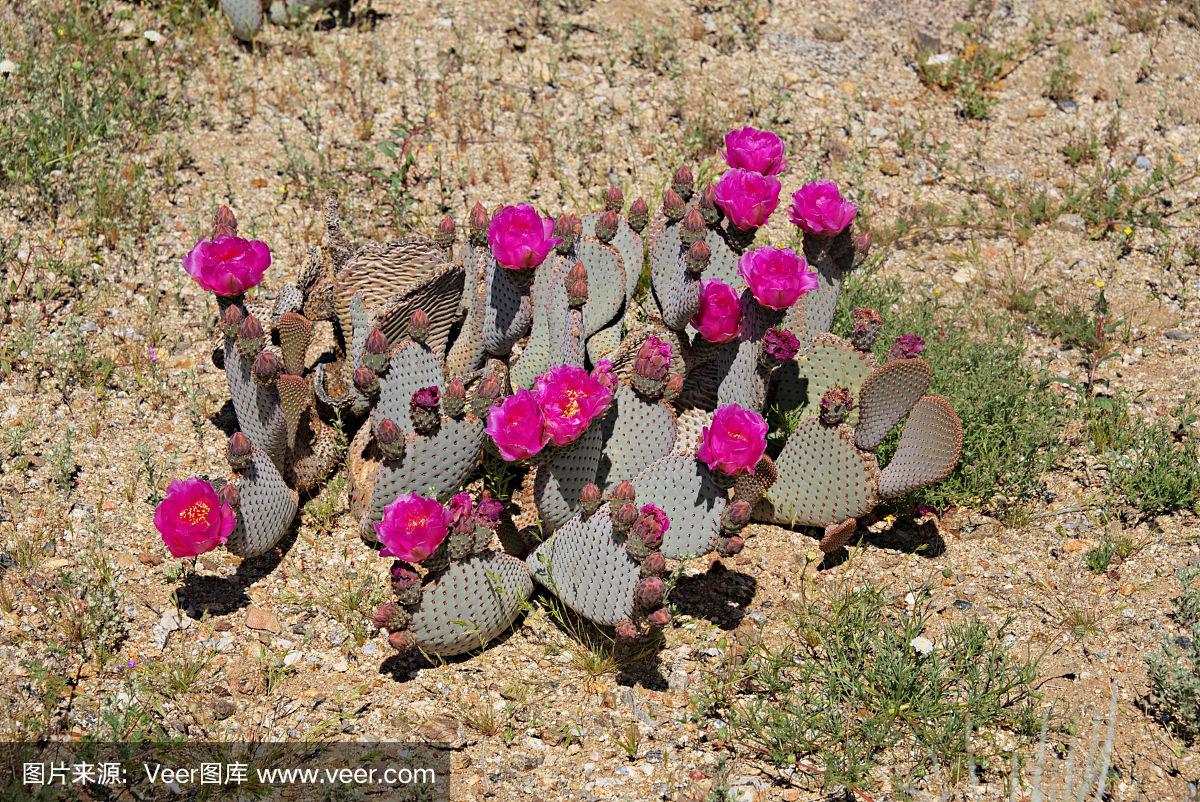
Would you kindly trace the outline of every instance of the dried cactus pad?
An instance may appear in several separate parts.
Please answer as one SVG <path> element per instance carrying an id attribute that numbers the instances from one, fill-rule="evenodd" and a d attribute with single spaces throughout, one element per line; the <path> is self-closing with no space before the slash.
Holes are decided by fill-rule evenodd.
<path id="1" fill-rule="evenodd" d="M 410 629 L 416 637 L 418 648 L 430 654 L 452 656 L 480 648 L 506 631 L 516 619 L 524 602 L 532 592 L 533 585 L 526 563 L 505 553 L 489 550 L 451 564 L 423 589 L 421 602 L 413 617 Z"/>
<path id="2" fill-rule="evenodd" d="M 653 503 L 667 514 L 670 524 L 660 549 L 665 557 L 679 559 L 703 555 L 712 550 L 720 533 L 720 517 L 726 505 L 726 491 L 714 484 L 706 467 L 693 457 L 668 456 L 648 466 L 633 480 L 638 505 Z"/>
<path id="3" fill-rule="evenodd" d="M 932 379 L 932 372 L 928 363 L 920 358 L 891 360 L 876 368 L 863 383 L 860 393 L 859 418 L 856 433 L 856 445 L 861 449 L 873 451 L 914 406 L 928 388 Z"/>
<path id="4" fill-rule="evenodd" d="M 920 399 L 908 416 L 895 455 L 879 476 L 879 493 L 884 498 L 891 498 L 943 480 L 953 471 L 961 455 L 963 436 L 961 421 L 948 401 L 941 396 L 929 395 Z"/>
<path id="5" fill-rule="evenodd" d="M 791 525 L 823 526 L 866 514 L 878 501 L 876 490 L 878 468 L 874 455 L 855 449 L 852 430 L 848 426 L 828 427 L 813 417 L 801 422 L 776 459 L 778 479 L 767 493 L 756 514 L 760 513 L 772 522 Z"/>
<path id="6" fill-rule="evenodd" d="M 287 532 L 298 508 L 298 495 L 285 482 L 266 453 L 256 446 L 252 450 L 250 464 L 233 480 L 239 492 L 239 504 L 237 512 L 237 524 L 226 545 L 231 552 L 244 558 L 259 556 L 272 550 Z"/>
<path id="7" fill-rule="evenodd" d="M 446 260 L 445 253 L 430 239 L 423 237 L 411 237 L 398 241 L 369 245 L 358 250 L 334 278 L 336 310 L 344 331 L 351 331 L 353 326 L 350 315 L 350 299 L 359 292 L 364 308 L 370 318 L 395 296 L 405 294 L 412 288 L 428 279 Z"/>
<path id="8" fill-rule="evenodd" d="M 527 561 L 534 578 L 574 611 L 600 625 L 612 626 L 633 613 L 633 592 L 639 578 L 639 565 L 629 554 L 623 541 L 619 542 L 614 535 L 607 509 L 602 508 L 588 518 L 576 516 L 533 552 Z"/>
<path id="9" fill-rule="evenodd" d="M 377 311 L 374 318 L 375 326 L 383 332 L 390 343 L 399 342 L 407 336 L 409 321 L 414 311 L 421 310 L 429 317 L 429 328 L 425 341 L 432 352 L 440 360 L 446 353 L 451 331 L 461 318 L 460 304 L 464 283 L 464 271 L 462 265 L 452 264 L 440 267 L 404 292 L 392 298 Z"/>

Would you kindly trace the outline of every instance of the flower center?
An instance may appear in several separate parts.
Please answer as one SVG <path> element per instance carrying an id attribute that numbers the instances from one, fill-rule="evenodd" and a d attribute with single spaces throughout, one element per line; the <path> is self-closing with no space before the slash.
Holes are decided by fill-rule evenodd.
<path id="1" fill-rule="evenodd" d="M 563 416 L 570 417 L 575 415 L 579 412 L 580 408 L 578 400 L 584 393 L 576 389 L 570 388 L 565 390 L 565 394 L 567 398 L 567 402 L 563 408 Z"/>
<path id="2" fill-rule="evenodd" d="M 212 509 L 211 505 L 207 501 L 199 500 L 179 512 L 179 519 L 185 523 L 191 525 L 196 525 L 202 523 L 207 523 L 208 517 Z"/>
<path id="3" fill-rule="evenodd" d="M 747 440 L 746 436 L 742 433 L 738 431 L 734 430 L 729 430 L 727 433 L 730 438 L 738 440 L 744 442 Z"/>

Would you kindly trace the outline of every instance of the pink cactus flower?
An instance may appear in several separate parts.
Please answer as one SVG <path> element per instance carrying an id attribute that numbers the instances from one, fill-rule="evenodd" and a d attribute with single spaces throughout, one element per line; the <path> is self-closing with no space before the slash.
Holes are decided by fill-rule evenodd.
<path id="1" fill-rule="evenodd" d="M 579 366 L 561 365 L 536 378 L 534 393 L 542 413 L 544 427 L 555 446 L 566 446 L 584 433 L 593 420 L 606 410 L 612 398 L 611 390 Z"/>
<path id="2" fill-rule="evenodd" d="M 433 499 L 414 494 L 409 494 L 398 497 L 384 508 L 382 520 L 374 525 L 377 537 L 384 547 L 379 556 L 392 557 L 411 563 L 419 563 L 433 554 L 448 534 L 452 514 L 441 504 Z"/>
<path id="3" fill-rule="evenodd" d="M 487 238 L 493 255 L 502 266 L 516 270 L 531 269 L 541 264 L 550 252 L 562 239 L 553 237 L 554 222 L 550 217 L 542 218 L 530 204 L 521 204 L 516 206 L 505 206 L 494 215 L 488 227 Z"/>
<path id="4" fill-rule="evenodd" d="M 743 231 L 761 227 L 777 207 L 781 188 L 780 182 L 773 176 L 736 168 L 728 170 L 720 179 L 715 187 L 716 204 L 735 227 Z"/>
<path id="5" fill-rule="evenodd" d="M 203 289 L 222 296 L 236 296 L 261 283 L 265 271 L 271 264 L 272 258 L 268 247 L 264 242 L 247 240 L 234 236 L 218 236 L 213 239 L 200 239 L 183 260 L 183 267 Z"/>
<path id="6" fill-rule="evenodd" d="M 792 194 L 792 204 L 788 213 L 789 220 L 808 234 L 825 237 L 836 235 L 848 227 L 854 221 L 858 209 L 854 204 L 843 198 L 836 184 L 831 181 L 820 181 L 806 185 Z"/>
<path id="7" fill-rule="evenodd" d="M 471 531 L 474 527 L 474 507 L 473 502 L 469 494 L 465 492 L 461 492 L 454 495 L 446 506 L 449 517 L 448 524 L 453 531 L 460 533 Z"/>
<path id="8" fill-rule="evenodd" d="M 908 359 L 917 357 L 925 351 L 925 342 L 919 335 L 904 334 L 897 337 L 894 341 L 889 351 L 888 357 L 891 359 Z"/>
<path id="9" fill-rule="evenodd" d="M 735 404 L 719 407 L 715 412 L 710 426 L 704 427 L 700 446 L 697 451 L 697 458 L 706 463 L 711 470 L 718 470 L 731 476 L 747 473 L 753 474 L 766 449 L 767 424 L 759 414 Z"/>
<path id="10" fill-rule="evenodd" d="M 541 409 L 534 394 L 528 390 L 521 389 L 501 402 L 493 405 L 489 411 L 486 432 L 493 440 L 502 458 L 506 461 L 514 461 L 531 457 L 539 453 L 549 440 L 550 436 L 545 427 Z"/>
<path id="11" fill-rule="evenodd" d="M 501 516 L 504 510 L 504 506 L 502 502 L 488 495 L 484 495 L 479 501 L 476 508 L 476 512 L 477 520 L 483 525 L 490 528 L 494 528 L 499 524 Z"/>
<path id="12" fill-rule="evenodd" d="M 799 339 L 790 330 L 779 328 L 771 328 L 766 331 L 763 338 L 763 349 L 770 357 L 778 362 L 785 362 L 794 358 L 799 351 L 800 345 Z"/>
<path id="13" fill-rule="evenodd" d="M 747 170 L 765 175 L 777 175 L 786 170 L 787 162 L 784 156 L 784 144 L 780 137 L 773 132 L 760 130 L 748 126 L 741 129 L 728 132 L 724 138 L 725 148 L 723 155 L 729 167 Z"/>
<path id="14" fill-rule="evenodd" d="M 610 390 L 615 389 L 617 379 L 613 363 L 607 359 L 601 359 L 594 365 L 591 375 L 604 386 Z"/>
<path id="15" fill-rule="evenodd" d="M 226 542 L 236 523 L 236 516 L 230 505 L 222 501 L 210 483 L 194 476 L 183 480 L 175 480 L 169 485 L 166 495 L 155 510 L 154 523 L 170 553 L 177 558 L 195 557 L 207 552 Z"/>
<path id="16" fill-rule="evenodd" d="M 763 306 L 777 311 L 787 309 L 804 294 L 818 288 L 818 277 L 815 271 L 809 270 L 807 262 L 790 249 L 761 247 L 744 252 L 739 260 L 739 273 L 745 279 L 754 298 Z"/>
<path id="17" fill-rule="evenodd" d="M 665 511 L 653 504 L 646 504 L 641 507 L 640 512 L 641 516 L 652 518 L 655 522 L 660 533 L 665 533 L 670 528 L 670 521 L 668 516 Z"/>
<path id="18" fill-rule="evenodd" d="M 696 313 L 690 323 L 706 340 L 716 343 L 729 342 L 740 335 L 741 305 L 739 295 L 727 284 L 715 279 L 702 281 L 700 297 Z"/>

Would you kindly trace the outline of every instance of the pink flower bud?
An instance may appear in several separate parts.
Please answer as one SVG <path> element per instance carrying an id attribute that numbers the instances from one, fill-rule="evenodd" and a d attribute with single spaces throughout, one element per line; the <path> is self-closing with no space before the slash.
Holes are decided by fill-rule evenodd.
<path id="1" fill-rule="evenodd" d="M 671 616 L 665 607 L 661 607 L 648 615 L 645 622 L 652 627 L 657 628 L 661 628 L 667 626 L 671 620 Z"/>
<path id="2" fill-rule="evenodd" d="M 623 195 L 620 189 L 615 186 L 611 186 L 605 191 L 604 200 L 605 208 L 610 211 L 617 212 L 621 212 L 623 205 Z"/>
<path id="3" fill-rule="evenodd" d="M 641 233 L 645 228 L 648 223 L 649 213 L 648 205 L 644 198 L 639 197 L 631 204 L 627 218 L 627 222 L 634 231 Z"/>
<path id="4" fill-rule="evenodd" d="M 612 518 L 613 528 L 621 532 L 627 532 L 636 524 L 639 518 L 638 510 L 634 504 L 627 502 L 622 504 Z"/>
<path id="5" fill-rule="evenodd" d="M 722 528 L 727 531 L 738 531 L 747 525 L 752 515 L 752 508 L 749 502 L 743 499 L 738 499 L 728 505 L 722 516 Z"/>
<path id="6" fill-rule="evenodd" d="M 477 201 L 470 211 L 468 224 L 469 226 L 469 236 L 472 243 L 476 245 L 482 245 L 486 243 L 486 234 L 489 224 L 489 215 L 485 207 Z"/>
<path id="7" fill-rule="evenodd" d="M 227 459 L 234 470 L 240 470 L 249 465 L 252 454 L 252 444 L 249 438 L 243 433 L 238 431 L 231 436 L 227 444 Z"/>
<path id="8" fill-rule="evenodd" d="M 219 237 L 234 237 L 237 235 L 238 225 L 235 215 L 227 205 L 222 205 L 215 211 L 212 235 L 213 240 Z"/>
<path id="9" fill-rule="evenodd" d="M 380 387 L 377 375 L 371 369 L 364 367 L 359 367 L 354 370 L 352 378 L 354 385 L 359 392 L 369 397 L 373 396 L 379 392 Z"/>
<path id="10" fill-rule="evenodd" d="M 469 493 L 461 492 L 454 495 L 446 506 L 449 516 L 449 524 L 451 531 L 460 534 L 466 533 L 474 530 L 474 505 Z"/>
<path id="11" fill-rule="evenodd" d="M 603 213 L 597 221 L 595 227 L 595 232 L 596 236 L 601 242 L 608 243 L 614 238 L 617 230 L 619 219 L 616 212 L 610 210 Z"/>
<path id="12" fill-rule="evenodd" d="M 698 204 L 698 208 L 705 222 L 710 225 L 714 225 L 719 222 L 722 217 L 722 213 L 716 202 L 716 188 L 714 184 L 707 184 L 703 190 Z"/>
<path id="13" fill-rule="evenodd" d="M 584 512 L 589 515 L 595 512 L 600 507 L 602 496 L 600 488 L 593 482 L 589 482 L 580 493 L 579 505 Z"/>
<path id="14" fill-rule="evenodd" d="M 704 271 L 708 267 L 711 257 L 711 251 L 705 240 L 698 240 L 689 247 L 685 255 L 685 267 L 692 275 L 698 275 Z"/>
<path id="15" fill-rule="evenodd" d="M 613 364 L 610 360 L 602 359 L 596 362 L 591 375 L 600 383 L 611 391 L 615 389 L 617 383 L 617 379 Z"/>
<path id="16" fill-rule="evenodd" d="M 636 640 L 639 636 L 639 632 L 635 624 L 629 618 L 624 618 L 615 626 L 615 634 L 618 639 L 626 641 Z"/>
<path id="17" fill-rule="evenodd" d="M 703 337 L 711 342 L 718 343 L 728 342 L 737 338 L 740 333 L 741 313 L 741 303 L 737 294 L 729 285 L 717 280 L 704 280 L 701 285 L 701 290 L 697 310 L 690 323 Z"/>
<path id="18" fill-rule="evenodd" d="M 825 392 L 819 403 L 820 410 L 819 415 L 821 422 L 828 426 L 837 426 L 845 421 L 850 411 L 854 409 L 855 405 L 854 398 L 846 387 L 833 387 Z"/>
<path id="19" fill-rule="evenodd" d="M 788 213 L 789 220 L 810 235 L 825 237 L 836 235 L 848 227 L 853 221 L 857 213 L 857 207 L 843 198 L 836 184 L 830 181 L 821 181 L 808 184 L 793 193 L 791 206 Z"/>
<path id="20" fill-rule="evenodd" d="M 232 509 L 236 510 L 240 505 L 240 492 L 237 486 L 231 482 L 226 482 L 218 492 L 218 496 L 222 503 L 227 505 Z"/>
<path id="21" fill-rule="evenodd" d="M 493 255 L 499 264 L 507 268 L 517 270 L 531 269 L 541 264 L 552 250 L 561 240 L 552 236 L 554 229 L 554 221 L 548 217 L 543 219 L 529 203 L 504 207 L 495 214 L 488 227 L 487 239 Z"/>
<path id="22" fill-rule="evenodd" d="M 681 165 L 675 172 L 672 178 L 671 188 L 685 201 L 690 200 L 694 191 L 694 178 L 690 169 L 685 165 Z"/>
<path id="23" fill-rule="evenodd" d="M 666 589 L 664 581 L 659 576 L 650 576 L 640 580 L 634 588 L 634 601 L 636 606 L 645 609 L 661 608 Z"/>
<path id="24" fill-rule="evenodd" d="M 684 246 L 690 246 L 704 239 L 707 232 L 705 222 L 699 210 L 692 208 L 685 214 L 679 233 L 680 239 Z"/>
<path id="25" fill-rule="evenodd" d="M 684 385 L 684 377 L 678 373 L 669 378 L 664 387 L 663 392 L 663 398 L 669 402 L 675 401 L 681 395 Z"/>
<path id="26" fill-rule="evenodd" d="M 778 135 L 769 131 L 761 131 L 749 126 L 738 130 L 731 131 L 724 136 L 725 148 L 723 155 L 729 167 L 743 169 L 766 175 L 777 175 L 786 169 L 787 164 L 784 154 L 784 144 Z"/>
<path id="27" fill-rule="evenodd" d="M 155 509 L 154 523 L 170 553 L 177 558 L 195 557 L 212 550 L 217 546 L 225 543 L 236 525 L 236 516 L 231 506 L 222 501 L 209 482 L 194 476 L 183 480 L 175 480 L 169 486 L 165 496 Z"/>
<path id="28" fill-rule="evenodd" d="M 452 246 L 455 239 L 456 229 L 455 222 L 452 216 L 446 214 L 439 223 L 433 240 L 443 249 L 448 249 Z"/>
<path id="29" fill-rule="evenodd" d="M 762 227 L 777 207 L 781 187 L 777 178 L 741 169 L 731 169 L 722 176 L 715 187 L 715 202 L 733 226 L 743 232 Z"/>
<path id="30" fill-rule="evenodd" d="M 767 424 L 760 414 L 734 404 L 719 407 L 713 414 L 712 424 L 703 428 L 700 446 L 697 451 L 697 458 L 706 463 L 711 470 L 718 470 L 730 476 L 754 472 L 766 449 Z"/>
<path id="31" fill-rule="evenodd" d="M 387 338 L 379 328 L 373 328 L 368 334 L 364 346 L 367 353 L 377 355 L 381 355 L 386 353 L 389 346 Z"/>
<path id="32" fill-rule="evenodd" d="M 232 339 L 237 337 L 242 323 L 244 319 L 244 315 L 241 309 L 235 304 L 231 304 L 222 312 L 221 319 L 221 330 L 226 338 Z"/>
<path id="33" fill-rule="evenodd" d="M 657 575 L 661 575 L 667 572 L 666 558 L 661 551 L 653 551 L 641 562 L 640 572 L 642 576 Z"/>
<path id="34" fill-rule="evenodd" d="M 400 654 L 404 654 L 412 651 L 416 649 L 418 644 L 415 634 L 408 630 L 398 630 L 390 634 L 388 638 L 389 645 Z"/>
<path id="35" fill-rule="evenodd" d="M 808 269 L 807 262 L 789 249 L 762 247 L 743 252 L 739 260 L 739 274 L 745 279 L 754 298 L 764 307 L 778 311 L 786 309 L 796 302 L 802 295 L 818 288 L 819 280 L 816 272 Z"/>
<path id="36" fill-rule="evenodd" d="M 279 358 L 272 351 L 261 351 L 256 358 L 252 367 L 254 379 L 260 386 L 269 386 L 275 382 L 281 367 Z"/>
<path id="37" fill-rule="evenodd" d="M 434 410 L 438 409 L 440 400 L 440 392 L 438 387 L 434 386 L 422 388 L 413 393 L 411 400 L 412 406 L 428 410 Z"/>
<path id="38" fill-rule="evenodd" d="M 456 378 L 450 381 L 446 389 L 442 403 L 444 411 L 451 417 L 457 418 L 462 414 L 465 408 L 466 398 L 466 390 L 462 381 Z"/>
<path id="39" fill-rule="evenodd" d="M 382 520 L 374 525 L 376 536 L 384 547 L 380 552 L 380 556 L 391 556 L 407 562 L 418 563 L 431 556 L 449 533 L 449 512 L 436 500 L 413 494 L 407 494 L 399 497 L 384 508 Z"/>
<path id="40" fill-rule="evenodd" d="M 569 272 L 566 278 L 566 286 L 569 306 L 573 308 L 579 308 L 585 305 L 588 297 L 588 284 L 586 270 L 582 262 L 576 262 Z"/>
<path id="41" fill-rule="evenodd" d="M 668 189 L 664 195 L 663 210 L 665 216 L 669 221 L 674 222 L 681 220 L 686 212 L 685 202 L 678 192 L 674 189 Z"/>
<path id="42" fill-rule="evenodd" d="M 411 314 L 408 325 L 408 336 L 414 341 L 418 343 L 424 343 L 430 331 L 430 321 L 426 312 L 422 309 L 417 309 Z"/>

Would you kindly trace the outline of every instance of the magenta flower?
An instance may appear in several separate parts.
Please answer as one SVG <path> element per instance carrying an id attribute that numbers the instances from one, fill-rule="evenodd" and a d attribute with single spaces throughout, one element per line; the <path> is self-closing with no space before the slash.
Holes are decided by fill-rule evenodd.
<path id="1" fill-rule="evenodd" d="M 831 181 L 820 181 L 806 185 L 792 194 L 792 204 L 788 213 L 789 220 L 807 233 L 818 236 L 831 236 L 840 233 L 852 223 L 857 213 L 857 206 L 843 198 L 836 184 Z"/>
<path id="2" fill-rule="evenodd" d="M 463 533 L 474 529 L 474 506 L 470 495 L 464 491 L 454 495 L 446 506 L 448 514 L 448 525 L 454 532 Z"/>
<path id="3" fill-rule="evenodd" d="M 746 170 L 766 175 L 778 175 L 786 169 L 787 163 L 784 154 L 784 144 L 778 135 L 770 131 L 762 131 L 748 126 L 741 129 L 728 132 L 724 137 L 725 147 L 723 155 L 729 167 Z"/>
<path id="4" fill-rule="evenodd" d="M 514 461 L 531 457 L 539 453 L 549 440 L 549 434 L 545 428 L 541 409 L 534 394 L 528 390 L 522 389 L 490 408 L 485 432 L 491 437 L 503 459 L 507 461 Z"/>
<path id="5" fill-rule="evenodd" d="M 641 516 L 652 518 L 655 522 L 660 533 L 664 533 L 670 528 L 670 521 L 668 515 L 660 508 L 653 504 L 646 504 L 641 507 L 640 512 Z"/>
<path id="6" fill-rule="evenodd" d="M 177 558 L 195 557 L 212 550 L 218 545 L 224 544 L 235 527 L 236 516 L 231 506 L 222 501 L 210 483 L 193 475 L 185 480 L 175 480 L 169 485 L 166 495 L 155 509 L 154 523 L 170 553 Z"/>
<path id="7" fill-rule="evenodd" d="M 418 563 L 432 555 L 448 534 L 452 514 L 441 504 L 433 499 L 414 494 L 409 494 L 398 497 L 384 508 L 382 520 L 374 525 L 377 537 L 384 547 L 378 554 L 385 557 L 394 557 L 405 562 Z"/>
<path id="8" fill-rule="evenodd" d="M 779 180 L 772 176 L 737 168 L 728 171 L 720 178 L 715 188 L 716 204 L 735 227 L 743 231 L 758 228 L 764 224 L 777 207 L 781 186 Z"/>
<path id="9" fill-rule="evenodd" d="M 702 281 L 700 297 L 697 310 L 690 323 L 705 339 L 715 343 L 729 342 L 740 335 L 741 307 L 739 296 L 728 284 L 715 279 Z"/>
<path id="10" fill-rule="evenodd" d="M 818 277 L 815 271 L 809 271 L 807 262 L 790 249 L 761 247 L 745 252 L 739 259 L 739 273 L 745 279 L 754 298 L 763 306 L 777 311 L 786 309 L 796 302 L 802 294 L 818 289 Z"/>
<path id="11" fill-rule="evenodd" d="M 891 359 L 907 359 L 916 357 L 923 353 L 925 349 L 925 342 L 919 335 L 905 334 L 897 337 L 894 341 L 889 351 L 888 357 Z"/>
<path id="12" fill-rule="evenodd" d="M 591 374 L 597 381 L 610 390 L 615 389 L 617 379 L 613 363 L 607 359 L 600 359 L 594 366 Z"/>
<path id="13" fill-rule="evenodd" d="M 267 245 L 260 241 L 251 241 L 232 236 L 218 236 L 211 240 L 200 239 L 182 262 L 184 269 L 203 289 L 222 296 L 236 296 L 261 283 L 265 271 L 271 264 L 271 254 Z"/>
<path id="14" fill-rule="evenodd" d="M 485 494 L 479 501 L 476 508 L 476 515 L 479 522 L 483 525 L 490 528 L 495 528 L 499 522 L 504 509 L 503 503 L 496 499 Z"/>
<path id="15" fill-rule="evenodd" d="M 777 328 L 771 328 L 766 331 L 763 338 L 763 349 L 771 358 L 781 363 L 790 360 L 796 356 L 800 347 L 800 342 L 796 335 L 787 329 Z"/>
<path id="16" fill-rule="evenodd" d="M 711 425 L 703 428 L 700 446 L 697 451 L 697 458 L 706 463 L 710 469 L 720 471 L 731 476 L 754 472 L 756 466 L 765 453 L 767 424 L 760 415 L 735 404 L 719 407 L 714 413 Z"/>
<path id="17" fill-rule="evenodd" d="M 536 378 L 534 393 L 542 413 L 543 424 L 552 442 L 557 446 L 564 446 L 576 440 L 586 430 L 593 420 L 607 408 L 612 398 L 611 390 L 579 366 L 561 365 Z"/>
<path id="18" fill-rule="evenodd" d="M 529 203 L 516 206 L 505 206 L 494 215 L 488 227 L 487 238 L 493 255 L 500 264 L 507 268 L 518 270 L 531 269 L 541 264 L 550 252 L 562 239 L 551 236 L 554 230 L 554 222 L 550 217 L 542 218 Z"/>

